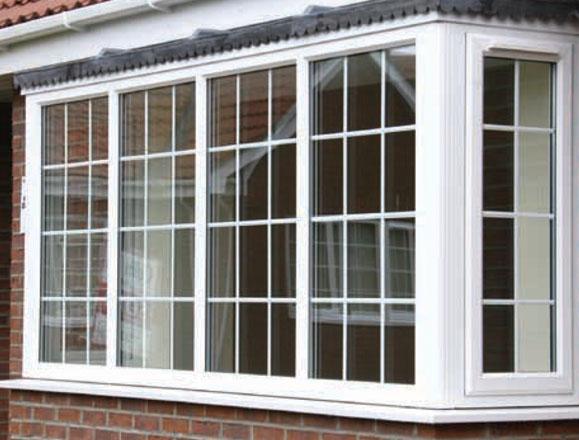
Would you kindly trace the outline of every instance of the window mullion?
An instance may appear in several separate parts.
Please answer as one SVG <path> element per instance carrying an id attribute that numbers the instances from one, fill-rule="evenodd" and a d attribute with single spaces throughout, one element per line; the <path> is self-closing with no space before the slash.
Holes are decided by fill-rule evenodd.
<path id="1" fill-rule="evenodd" d="M 108 167 L 108 213 L 107 260 L 108 264 L 107 269 L 107 340 L 106 351 L 107 355 L 106 364 L 108 368 L 117 366 L 118 316 L 117 310 L 118 280 L 119 275 L 118 264 L 118 255 L 119 199 L 120 195 L 119 176 L 119 163 L 120 125 L 119 121 L 120 113 L 120 102 L 119 95 L 114 92 L 109 92 L 108 109 L 108 148 L 109 152 Z"/>
<path id="2" fill-rule="evenodd" d="M 310 272 L 310 251 L 309 241 L 311 236 L 309 219 L 310 211 L 310 146 L 309 142 L 310 130 L 310 103 L 309 99 L 310 87 L 310 68 L 308 60 L 302 58 L 297 60 L 296 71 L 296 107 L 301 110 L 297 112 L 296 130 L 297 128 L 296 151 L 297 180 L 296 205 L 297 224 L 296 229 L 296 302 L 297 306 L 296 313 L 296 378 L 303 379 L 308 378 L 309 364 L 309 294 Z"/>
<path id="3" fill-rule="evenodd" d="M 207 95 L 207 87 L 208 81 L 203 77 L 197 77 L 195 84 L 196 114 L 195 112 L 196 148 L 195 173 L 196 177 L 195 196 L 196 203 L 195 210 L 195 284 L 195 297 L 194 342 L 194 369 L 196 373 L 203 373 L 206 368 L 206 317 L 207 313 L 206 294 L 207 281 L 206 276 L 206 271 L 208 254 L 207 249 L 207 163 Z"/>

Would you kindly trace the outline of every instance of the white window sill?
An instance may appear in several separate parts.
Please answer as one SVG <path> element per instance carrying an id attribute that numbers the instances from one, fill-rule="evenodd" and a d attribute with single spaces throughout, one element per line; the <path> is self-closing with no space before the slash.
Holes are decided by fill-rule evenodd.
<path id="1" fill-rule="evenodd" d="M 82 394 L 87 395 L 177 402 L 250 408 L 255 409 L 275 410 L 326 415 L 417 423 L 437 424 L 454 423 L 485 422 L 537 421 L 579 419 L 579 406 L 567 406 L 532 408 L 460 409 L 431 409 L 345 403 L 288 398 L 253 396 L 242 394 L 211 392 L 163 388 L 116 385 L 82 382 L 30 379 L 0 380 L 0 389 L 61 393 Z"/>

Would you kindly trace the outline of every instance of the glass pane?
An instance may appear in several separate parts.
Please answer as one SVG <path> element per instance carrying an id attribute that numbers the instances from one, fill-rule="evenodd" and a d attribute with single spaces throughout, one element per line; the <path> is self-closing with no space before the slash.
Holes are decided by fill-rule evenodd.
<path id="1" fill-rule="evenodd" d="M 393 298 L 415 298 L 415 223 L 414 219 L 385 220 L 385 271 L 386 297 Z"/>
<path id="2" fill-rule="evenodd" d="M 268 161 L 267 148 L 250 148 L 248 149 L 240 150 L 239 168 L 240 216 L 241 220 L 267 219 L 268 215 Z"/>
<path id="3" fill-rule="evenodd" d="M 385 195 L 386 211 L 390 212 L 397 211 L 413 211 L 415 208 L 415 132 L 404 132 L 392 133 L 385 135 L 386 144 L 385 159 Z"/>
<path id="4" fill-rule="evenodd" d="M 210 229 L 210 253 L 211 257 L 209 269 L 210 269 L 210 296 L 215 297 L 231 297 L 235 296 L 236 265 L 235 264 L 235 228 L 231 227 L 224 227 Z"/>
<path id="5" fill-rule="evenodd" d="M 209 318 L 209 335 L 210 339 L 209 350 L 209 365 L 208 370 L 215 372 L 235 372 L 235 304 L 210 303 L 208 316 Z"/>
<path id="6" fill-rule="evenodd" d="M 128 161 L 121 163 L 121 195 L 122 217 L 122 226 L 140 226 L 144 224 L 144 161 Z"/>
<path id="7" fill-rule="evenodd" d="M 59 302 L 42 302 L 41 325 L 41 360 L 44 362 L 63 362 L 63 357 L 62 349 L 63 347 L 63 312 L 62 314 L 63 303 Z"/>
<path id="8" fill-rule="evenodd" d="M 483 308 L 483 373 L 493 373 L 514 372 L 514 310 L 513 306 L 497 306 L 485 305 Z"/>
<path id="9" fill-rule="evenodd" d="M 121 296 L 142 296 L 144 287 L 144 233 L 139 230 L 134 232 L 121 232 L 121 253 L 120 257 L 121 265 L 120 269 L 121 283 Z"/>
<path id="10" fill-rule="evenodd" d="M 313 354 L 313 378 L 334 379 L 342 380 L 343 376 L 343 307 L 341 304 L 313 304 L 312 309 Z"/>
<path id="11" fill-rule="evenodd" d="M 145 92 L 135 92 L 123 96 L 122 103 L 123 107 L 122 136 L 122 155 L 125 156 L 145 154 Z"/>
<path id="12" fill-rule="evenodd" d="M 526 299 L 538 299 L 547 300 L 553 298 L 552 286 L 554 275 L 551 270 L 551 255 L 553 247 L 551 241 L 552 233 L 553 233 L 550 219 L 520 217 L 518 220 L 518 248 L 517 250 L 518 262 L 517 274 L 518 278 L 518 297 Z"/>
<path id="13" fill-rule="evenodd" d="M 315 211 L 316 215 L 320 215 L 343 214 L 343 142 L 340 138 L 334 140 L 319 141 L 314 142 L 315 186 L 314 192 L 315 204 Z"/>
<path id="14" fill-rule="evenodd" d="M 245 297 L 266 297 L 268 292 L 267 283 L 268 258 L 267 235 L 267 226 L 243 226 L 239 228 L 240 238 L 239 262 L 240 278 L 240 296 Z"/>
<path id="15" fill-rule="evenodd" d="M 210 154 L 211 165 L 210 174 L 210 185 L 209 189 L 210 193 L 211 221 L 216 222 L 235 221 L 236 197 L 236 151 L 225 151 L 223 152 Z"/>
<path id="16" fill-rule="evenodd" d="M 146 340 L 145 367 L 150 368 L 157 368 L 166 369 L 171 367 L 171 303 L 167 302 L 146 302 L 146 330 L 145 328 Z"/>
<path id="17" fill-rule="evenodd" d="M 514 246 L 513 219 L 507 219 L 485 218 L 483 221 L 483 297 L 486 299 L 510 299 L 514 298 Z"/>
<path id="18" fill-rule="evenodd" d="M 549 305 L 523 304 L 517 306 L 517 333 L 517 341 L 518 371 L 525 373 L 547 372 L 554 371 L 553 359 L 552 334 L 553 325 L 552 320 L 554 309 Z"/>
<path id="19" fill-rule="evenodd" d="M 348 69 L 348 76 L 347 80 L 348 88 L 348 130 L 350 131 L 379 128 L 381 124 L 381 52 L 377 51 L 347 57 Z"/>
<path id="20" fill-rule="evenodd" d="M 175 250 L 174 251 L 174 296 L 179 297 L 194 297 L 194 286 L 195 268 L 194 249 L 195 229 L 176 229 L 174 232 L 175 236 L 174 241 Z"/>
<path id="21" fill-rule="evenodd" d="M 89 167 L 74 167 L 68 169 L 67 194 L 67 230 L 87 229 L 88 225 L 89 181 Z"/>
<path id="22" fill-rule="evenodd" d="M 89 347 L 89 357 L 90 355 L 89 363 L 93 365 L 106 365 L 106 347 L 107 325 L 107 304 L 104 302 L 89 303 L 89 330 L 90 334 Z"/>
<path id="23" fill-rule="evenodd" d="M 64 236 L 46 236 L 42 238 L 44 243 L 43 250 L 43 296 L 63 296 L 63 290 L 64 258 Z"/>
<path id="24" fill-rule="evenodd" d="M 506 59 L 494 58 L 485 58 L 484 63 L 484 123 L 489 124 L 514 125 L 514 101 L 515 79 L 515 61 Z"/>
<path id="25" fill-rule="evenodd" d="M 237 127 L 236 118 L 236 76 L 231 76 L 222 78 L 211 80 L 211 96 L 212 100 L 211 113 L 211 139 L 210 146 L 222 146 L 235 144 Z"/>
<path id="26" fill-rule="evenodd" d="M 333 297 L 335 298 L 344 296 L 343 287 L 343 228 L 342 223 L 316 223 L 314 226 L 314 297 Z"/>
<path id="27" fill-rule="evenodd" d="M 148 207 L 147 224 L 151 225 L 166 224 L 171 222 L 171 218 L 172 170 L 171 158 L 161 158 L 159 159 L 149 159 L 148 164 Z"/>
<path id="28" fill-rule="evenodd" d="M 380 382 L 380 356 L 381 326 L 380 305 L 368 304 L 359 304 L 357 305 L 348 305 L 348 329 L 347 370 L 347 379 L 357 381 L 365 381 Z"/>
<path id="29" fill-rule="evenodd" d="M 350 214 L 363 213 L 378 213 L 381 209 L 380 205 L 381 159 L 381 146 L 380 135 L 376 136 L 369 136 L 348 138 L 348 190 L 348 205 L 347 212 Z M 339 193 L 339 188 L 333 190 Z"/>
<path id="30" fill-rule="evenodd" d="M 66 343 L 65 356 L 65 362 L 72 364 L 86 364 L 87 360 L 87 302 L 66 302 L 66 320 L 65 339 Z"/>
<path id="31" fill-rule="evenodd" d="M 294 304 L 272 304 L 271 307 L 271 371 L 272 375 L 283 376 L 295 376 L 295 344 L 296 322 L 296 308 Z"/>
<path id="32" fill-rule="evenodd" d="M 239 304 L 239 372 L 250 374 L 267 374 L 268 336 L 267 325 L 268 318 L 267 309 L 267 304 L 242 304 Z"/>
<path id="33" fill-rule="evenodd" d="M 296 134 L 296 70 L 295 66 L 272 69 L 272 140 L 281 139 L 294 138 Z"/>
<path id="34" fill-rule="evenodd" d="M 67 139 L 68 145 L 68 157 L 67 159 L 69 163 L 76 162 L 83 162 L 89 160 L 89 105 L 88 101 L 81 101 L 68 104 L 68 111 L 67 115 L 68 127 L 68 135 Z"/>
<path id="35" fill-rule="evenodd" d="M 337 58 L 314 63 L 313 87 L 314 93 L 314 134 L 320 134 L 342 132 L 344 123 L 343 119 L 344 104 L 343 100 L 344 86 L 344 58 Z"/>
<path id="36" fill-rule="evenodd" d="M 173 346 L 173 368 L 177 370 L 194 370 L 194 303 L 182 302 L 173 304 L 174 309 Z"/>
<path id="37" fill-rule="evenodd" d="M 384 345 L 385 367 L 384 377 L 386 383 L 415 384 L 415 307 L 412 305 L 385 305 L 385 332 Z"/>
<path id="38" fill-rule="evenodd" d="M 83 234 L 77 235 L 67 235 L 66 256 L 66 296 L 87 296 L 87 276 L 88 264 L 87 245 L 88 235 Z"/>
<path id="39" fill-rule="evenodd" d="M 63 230 L 64 228 L 64 217 L 65 171 L 62 169 L 57 169 L 53 170 L 44 170 L 44 230 L 48 231 Z"/>
<path id="40" fill-rule="evenodd" d="M 172 268 L 171 251 L 171 230 L 155 231 L 150 230 L 146 232 L 147 236 L 147 261 L 146 296 L 171 296 L 171 272 Z"/>
<path id="41" fill-rule="evenodd" d="M 90 296 L 105 297 L 107 294 L 107 234 L 92 234 L 90 237 L 91 243 L 90 254 L 91 252 L 90 289 Z"/>
<path id="42" fill-rule="evenodd" d="M 196 145 L 195 132 L 195 82 L 181 85 L 175 87 L 175 91 L 176 107 L 175 112 L 176 116 L 175 149 L 178 151 L 194 149 Z"/>
<path id="43" fill-rule="evenodd" d="M 271 200 L 272 205 L 271 210 L 271 218 L 291 218 L 296 216 L 296 150 L 294 145 L 286 146 L 272 146 L 271 155 L 271 164 L 272 168 L 271 173 Z"/>
<path id="44" fill-rule="evenodd" d="M 92 160 L 108 159 L 108 98 L 105 98 L 92 99 L 91 104 L 92 105 L 91 112 L 92 150 Z"/>
<path id="45" fill-rule="evenodd" d="M 95 229 L 102 228 L 106 228 L 108 223 L 108 166 L 105 165 L 92 166 L 91 189 L 91 228 Z"/>
<path id="46" fill-rule="evenodd" d="M 65 160 L 65 105 L 55 105 L 44 108 L 44 162 L 46 165 L 59 164 L 63 164 Z"/>
<path id="47" fill-rule="evenodd" d="M 520 61 L 520 79 L 519 83 L 520 91 L 519 103 L 520 117 L 519 125 L 529 127 L 551 127 L 551 63 L 540 62 Z"/>
<path id="48" fill-rule="evenodd" d="M 271 250 L 272 254 L 271 259 L 272 297 L 295 297 L 296 279 L 296 248 L 295 225 L 292 224 L 288 225 L 271 225 Z"/>
<path id="49" fill-rule="evenodd" d="M 148 154 L 169 151 L 172 149 L 172 86 L 150 90 L 148 92 Z"/>
<path id="50" fill-rule="evenodd" d="M 175 157 L 175 223 L 195 223 L 195 155 L 188 155 L 186 156 L 179 156 Z"/>
<path id="51" fill-rule="evenodd" d="M 353 298 L 380 298 L 380 220 L 374 221 L 353 221 L 348 223 L 348 256 L 347 260 L 348 264 L 348 297 Z"/>
<path id="52" fill-rule="evenodd" d="M 509 132 L 489 131 L 484 131 L 483 138 L 483 209 L 489 211 L 513 211 L 514 203 L 514 134 Z"/>
<path id="53" fill-rule="evenodd" d="M 119 348 L 120 354 L 120 366 L 143 368 L 143 304 L 140 302 L 122 302 L 119 304 L 120 312 L 120 344 Z"/>
<path id="54" fill-rule="evenodd" d="M 268 136 L 268 70 L 239 75 L 240 83 L 240 143 L 258 142 L 266 140 Z"/>
<path id="55" fill-rule="evenodd" d="M 520 144 L 518 151 L 519 157 L 518 163 L 519 167 L 518 180 L 519 201 L 518 211 L 527 212 L 547 213 L 551 211 L 552 180 L 551 171 L 551 138 L 549 134 L 537 133 L 520 132 L 519 139 Z"/>
<path id="56" fill-rule="evenodd" d="M 416 81 L 415 54 L 415 47 L 412 46 L 398 48 L 392 49 L 386 52 L 386 97 L 385 101 L 386 109 L 386 127 L 410 125 L 415 124 L 415 111 L 416 107 L 415 88 Z"/>

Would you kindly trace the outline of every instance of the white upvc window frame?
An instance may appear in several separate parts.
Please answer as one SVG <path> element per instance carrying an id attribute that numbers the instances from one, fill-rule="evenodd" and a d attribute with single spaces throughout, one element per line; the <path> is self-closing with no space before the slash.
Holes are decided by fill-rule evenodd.
<path id="1" fill-rule="evenodd" d="M 466 226 L 465 234 L 466 276 L 466 394 L 472 396 L 572 394 L 573 388 L 573 354 L 572 339 L 573 335 L 572 244 L 573 197 L 572 162 L 573 154 L 571 124 L 572 94 L 573 44 L 559 41 L 539 41 L 513 36 L 492 36 L 474 33 L 467 35 L 466 104 L 467 131 L 466 144 Z M 536 373 L 485 373 L 481 370 L 483 365 L 482 310 L 482 229 L 483 169 L 482 154 L 483 132 L 483 65 L 485 57 L 496 57 L 519 60 L 541 61 L 554 63 L 556 71 L 554 96 L 556 117 L 554 121 L 556 158 L 555 166 L 556 206 L 555 244 L 556 276 L 555 302 L 556 306 L 556 368 L 554 372 Z"/>
<path id="2" fill-rule="evenodd" d="M 425 101 L 432 100 L 432 105 L 437 105 L 436 95 L 423 93 L 434 88 L 433 77 L 422 73 L 430 66 L 431 54 L 437 53 L 439 41 L 431 37 L 439 31 L 433 25 L 415 26 L 399 23 L 351 30 L 309 39 L 280 43 L 274 47 L 245 49 L 231 55 L 217 55 L 198 60 L 117 75 L 112 78 L 98 78 L 77 84 L 26 91 L 26 164 L 28 172 L 28 222 L 26 226 L 26 245 L 23 377 L 30 378 L 158 387 L 270 397 L 311 400 L 313 406 L 328 405 L 324 401 L 390 406 L 439 406 L 442 394 L 439 380 L 433 380 L 433 372 L 441 374 L 443 367 L 432 368 L 432 348 L 440 346 L 439 334 L 433 330 L 438 324 L 437 301 L 427 277 L 432 271 L 431 257 L 438 249 L 438 242 L 425 239 L 432 233 L 428 230 L 439 221 L 431 200 L 439 198 L 436 186 L 430 185 L 434 149 L 428 146 L 432 138 L 427 131 L 431 110 Z M 417 80 L 416 153 L 416 243 L 416 272 L 425 274 L 416 279 L 416 379 L 414 385 L 367 383 L 310 379 L 308 362 L 310 289 L 309 280 L 311 214 L 310 209 L 310 71 L 312 62 L 320 59 L 416 44 Z M 207 132 L 207 86 L 211 78 L 292 64 L 296 64 L 298 113 L 297 122 L 297 281 L 296 378 L 268 377 L 206 372 L 206 324 L 205 313 L 207 273 L 206 249 L 207 235 Z M 195 340 L 195 372 L 187 372 L 117 367 L 117 326 L 119 191 L 119 154 L 120 94 L 190 81 L 196 82 L 196 193 Z M 42 108 L 47 105 L 105 95 L 109 97 L 109 198 L 107 366 L 50 364 L 38 362 L 39 344 L 40 247 L 41 219 L 41 132 Z M 428 21 L 422 18 L 410 24 Z"/>

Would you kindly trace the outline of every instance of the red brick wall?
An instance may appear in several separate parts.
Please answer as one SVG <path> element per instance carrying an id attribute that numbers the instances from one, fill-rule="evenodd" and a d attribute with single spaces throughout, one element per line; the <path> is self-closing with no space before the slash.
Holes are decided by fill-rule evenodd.
<path id="1" fill-rule="evenodd" d="M 212 406 L 113 398 L 82 396 L 54 393 L 26 392 L 12 391 L 10 395 L 9 431 L 11 439 L 37 438 L 83 440 L 145 440 L 209 438 L 268 440 L 365 440 L 427 438 L 498 438 L 525 439 L 579 439 L 579 422 L 571 422 L 444 425 L 438 426 L 383 422 L 270 411 L 249 410 Z M 24 168 L 24 100 L 17 95 L 13 101 L 12 184 L 12 197 L 10 202 L 9 194 L 10 179 L 0 180 L 0 196 L 4 196 L 4 208 L 0 207 L 0 376 L 20 377 L 22 364 L 22 315 L 24 242 L 19 223 L 20 183 Z M 6 439 L 6 399 L 0 393 L 0 440 Z M 8 264 L 10 268 L 10 300 L 9 307 L 10 337 L 8 366 L 7 320 L 8 296 L 7 272 Z M 7 153 L 0 164 L 4 177 L 9 175 L 10 158 Z M 11 247 L 7 233 L 10 221 L 12 225 Z M 12 205 L 12 219 L 7 205 Z"/>

